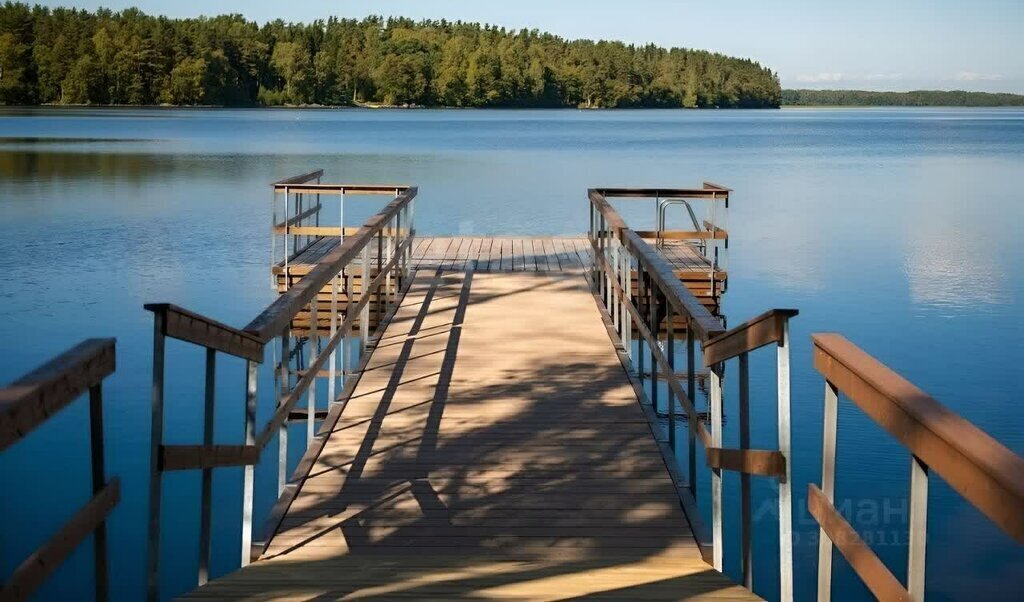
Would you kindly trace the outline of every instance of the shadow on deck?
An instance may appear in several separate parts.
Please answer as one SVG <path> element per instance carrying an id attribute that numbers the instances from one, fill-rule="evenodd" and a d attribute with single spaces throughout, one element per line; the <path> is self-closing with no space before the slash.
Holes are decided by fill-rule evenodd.
<path id="1" fill-rule="evenodd" d="M 579 272 L 501 274 L 438 272 L 419 274 L 377 346 L 348 404 L 261 560 L 194 592 L 193 596 L 242 599 L 330 599 L 350 597 L 457 597 L 555 599 L 582 597 L 621 599 L 758 599 L 703 562 L 642 409 L 616 355 L 584 278 Z"/>

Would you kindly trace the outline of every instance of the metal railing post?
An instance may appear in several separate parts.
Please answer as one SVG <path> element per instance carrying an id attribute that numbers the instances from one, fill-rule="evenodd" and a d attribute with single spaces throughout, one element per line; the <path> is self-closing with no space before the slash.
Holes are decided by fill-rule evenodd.
<path id="1" fill-rule="evenodd" d="M 283 270 L 285 286 L 285 290 L 288 290 L 291 286 L 289 265 L 290 261 L 289 254 L 289 231 L 290 227 L 289 204 L 289 199 L 290 195 L 288 187 L 284 187 L 284 233 L 282 237 L 283 241 Z"/>
<path id="2" fill-rule="evenodd" d="M 609 288 L 609 295 L 611 302 L 609 309 L 609 313 L 612 320 L 614 328 L 619 337 L 622 341 L 621 318 L 621 313 L 617 306 L 619 302 L 618 297 L 614 291 L 615 287 L 610 285 Z M 613 239 L 608 260 L 612 270 L 612 282 L 618 284 L 621 280 L 621 264 L 619 256 L 619 247 Z"/>
<path id="3" fill-rule="evenodd" d="M 712 513 L 713 567 L 720 572 L 723 572 L 723 549 L 722 474 L 720 468 L 713 468 L 711 489 Z M 711 446 L 717 448 L 722 447 L 722 408 L 723 402 L 722 395 L 722 363 L 717 363 L 710 368 L 710 405 L 709 409 L 711 414 Z"/>
<path id="4" fill-rule="evenodd" d="M 630 292 L 630 277 L 631 279 L 629 254 L 624 244 L 620 242 L 619 246 L 620 252 L 620 266 L 621 274 L 620 283 L 623 293 L 622 299 L 619 300 L 621 333 L 620 337 L 623 341 L 625 350 L 628 356 L 632 356 L 631 345 L 631 324 L 626 302 L 629 300 Z"/>
<path id="5" fill-rule="evenodd" d="M 640 321 L 643 321 L 643 304 L 647 289 L 647 285 L 646 274 L 638 262 L 637 273 L 637 282 L 638 292 L 635 305 L 640 315 Z M 638 374 L 642 386 L 645 370 L 645 357 L 644 348 L 645 340 L 643 336 L 639 336 L 637 340 L 637 350 L 636 361 Z"/>
<path id="6" fill-rule="evenodd" d="M 657 308 L 657 290 L 649 276 L 648 280 L 647 293 L 649 328 L 655 343 L 657 343 L 659 334 Z M 652 345 L 650 349 L 651 393 L 651 400 L 653 409 L 657 415 L 659 412 L 658 375 L 658 367 L 656 359 L 654 346 Z"/>
<path id="7" fill-rule="evenodd" d="M 670 374 L 669 378 L 676 379 L 675 356 L 675 340 L 672 310 L 670 305 L 666 302 L 666 323 L 667 327 L 666 348 Z M 668 414 L 669 419 L 668 424 L 669 431 L 668 436 L 669 445 L 673 455 L 673 457 L 677 457 L 676 440 L 676 414 L 675 410 L 676 402 L 672 387 L 669 387 L 667 392 Z"/>
<path id="8" fill-rule="evenodd" d="M 307 369 L 311 369 L 319 354 L 318 350 L 319 344 L 318 311 L 318 303 L 317 296 L 321 291 L 317 291 L 310 302 L 310 315 L 309 334 L 307 338 L 308 354 Z M 316 385 L 318 374 L 314 373 L 309 383 L 307 394 L 307 447 L 312 441 L 315 435 L 316 391 Z"/>
<path id="9" fill-rule="evenodd" d="M 99 494 L 104 488 L 106 484 L 105 471 L 105 456 L 103 432 L 102 382 L 89 388 L 91 465 L 92 491 L 94 496 Z M 97 601 L 104 601 L 108 599 L 109 589 L 106 519 L 97 525 L 94 531 L 94 547 L 95 595 Z"/>
<path id="10" fill-rule="evenodd" d="M 153 602 L 157 602 L 159 598 L 160 508 L 161 510 L 162 473 L 160 463 L 163 433 L 164 382 L 166 313 L 158 311 L 154 315 L 154 333 L 152 391 L 149 501 L 147 567 L 147 599 Z"/>
<path id="11" fill-rule="evenodd" d="M 333 341 L 337 332 L 338 324 L 338 303 L 339 281 L 341 275 L 340 273 L 331 279 L 330 323 L 329 340 Z M 338 360 L 337 345 L 331 349 L 329 360 L 328 404 L 333 404 L 336 400 L 337 358 Z"/>
<path id="12" fill-rule="evenodd" d="M 741 550 L 742 584 L 748 589 L 753 590 L 752 555 L 752 528 L 751 481 L 750 474 L 746 472 L 740 472 L 741 504 Z M 749 359 L 748 352 L 744 352 L 739 355 L 739 408 L 738 412 L 739 430 L 739 447 L 743 450 L 750 449 L 749 394 Z"/>
<path id="13" fill-rule="evenodd" d="M 281 333 L 282 357 L 279 369 L 280 373 L 280 389 L 275 407 L 280 407 L 284 399 L 291 390 L 289 365 L 291 357 L 291 341 L 290 332 L 292 327 L 288 324 Z M 278 429 L 278 459 L 277 490 L 278 498 L 282 495 L 287 483 L 288 439 L 288 428 L 287 421 L 283 421 Z"/>
<path id="14" fill-rule="evenodd" d="M 838 389 L 831 383 L 826 380 L 824 398 L 822 469 L 822 478 L 821 489 L 823 494 L 830 503 L 834 503 L 835 467 L 836 459 L 838 403 Z M 831 599 L 831 587 L 833 544 L 823 528 L 819 528 L 818 578 L 817 589 L 817 599 L 821 602 L 826 602 Z"/>
<path id="15" fill-rule="evenodd" d="M 360 316 L 360 335 L 361 346 L 359 356 L 361 359 L 368 348 L 369 332 L 370 304 L 369 297 L 370 291 L 369 287 L 371 282 L 370 253 L 370 248 L 368 241 L 363 248 L 362 253 L 360 302 L 365 296 L 367 301 L 363 306 Z"/>
<path id="16" fill-rule="evenodd" d="M 241 542 L 241 567 L 247 566 L 250 562 L 251 555 L 254 490 L 254 465 L 250 464 L 243 467 L 243 488 Z M 250 446 L 255 445 L 255 425 L 257 396 L 258 364 L 251 360 L 246 360 L 246 395 L 244 430 L 245 436 L 245 445 Z"/>
<path id="17" fill-rule="evenodd" d="M 789 323 L 787 318 L 782 324 L 782 336 L 777 348 L 778 434 L 778 448 L 785 461 L 785 471 L 779 481 L 780 593 L 780 600 L 787 602 L 793 600 L 792 501 L 791 456 L 791 418 L 790 395 L 790 346 Z"/>
<path id="18" fill-rule="evenodd" d="M 212 483 L 212 468 L 208 467 L 202 469 L 198 576 L 197 582 L 200 587 L 209 580 L 209 567 L 211 552 Z M 206 348 L 203 443 L 206 448 L 212 447 L 214 439 L 216 350 L 211 348 Z"/>
<path id="19" fill-rule="evenodd" d="M 925 593 L 925 558 L 927 535 L 928 476 L 928 466 L 915 455 L 911 455 L 910 517 L 909 525 L 908 564 L 907 590 L 915 602 L 923 602 Z"/>
<path id="20" fill-rule="evenodd" d="M 687 332 L 686 334 L 687 392 L 691 403 L 696 411 L 696 403 L 695 348 L 695 340 L 692 325 L 692 319 L 688 317 L 686 323 Z M 696 441 L 697 425 L 694 420 L 688 419 L 688 483 L 691 494 L 696 500 Z"/>

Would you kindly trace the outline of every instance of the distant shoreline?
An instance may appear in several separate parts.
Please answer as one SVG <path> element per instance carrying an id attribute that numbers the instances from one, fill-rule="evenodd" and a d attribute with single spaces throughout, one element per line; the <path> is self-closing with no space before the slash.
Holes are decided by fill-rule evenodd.
<path id="1" fill-rule="evenodd" d="M 475 112 L 482 111 L 575 111 L 598 112 L 628 112 L 632 111 L 655 112 L 683 111 L 696 113 L 723 112 L 756 112 L 782 110 L 827 109 L 962 109 L 1024 109 L 1024 105 L 960 105 L 948 104 L 914 105 L 883 104 L 875 105 L 853 104 L 784 104 L 776 108 L 726 108 L 704 107 L 700 108 L 668 107 L 581 108 L 577 107 L 461 107 L 449 106 L 319 105 L 184 105 L 158 104 L 135 105 L 127 104 L 48 104 L 29 105 L 0 105 L 0 111 L 29 110 L 93 109 L 98 110 L 192 110 L 203 111 L 236 110 L 267 111 L 282 110 L 323 111 L 375 111 L 379 110 L 418 111 L 438 110 Z"/>
<path id="2" fill-rule="evenodd" d="M 1024 107 L 1024 95 L 1020 94 L 966 91 L 962 90 L 917 90 L 905 92 L 830 89 L 822 90 L 800 89 L 783 89 L 781 101 L 782 107 L 958 107 Z"/>

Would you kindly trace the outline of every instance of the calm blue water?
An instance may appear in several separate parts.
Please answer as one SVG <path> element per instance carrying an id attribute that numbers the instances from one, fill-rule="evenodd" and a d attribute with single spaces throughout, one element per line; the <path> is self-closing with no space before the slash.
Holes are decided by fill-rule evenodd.
<path id="1" fill-rule="evenodd" d="M 770 307 L 799 307 L 793 326 L 794 476 L 798 599 L 813 597 L 818 534 L 803 505 L 807 482 L 819 482 L 823 383 L 810 364 L 810 332 L 838 330 L 1020 454 L 1024 451 L 1024 244 L 1024 110 L 788 110 L 768 112 L 577 111 L 4 110 L 0 117 L 0 382 L 9 381 L 85 336 L 117 336 L 119 369 L 106 386 L 107 471 L 123 478 L 123 502 L 111 521 L 115 599 L 136 600 L 143 592 L 152 322 L 143 302 L 170 301 L 241 326 L 272 299 L 268 276 L 271 181 L 322 166 L 330 181 L 412 183 L 421 187 L 416 220 L 422 233 L 581 234 L 588 224 L 587 186 L 692 186 L 707 178 L 735 188 L 730 217 L 730 288 L 724 307 L 733 325 Z M 5 575 L 88 498 L 86 403 L 78 403 L 0 457 L 0 575 Z M 1009 600 L 1024 597 L 1023 551 L 935 477 L 929 513 L 928 586 L 931 598 Z M 905 572 L 908 454 L 848 402 L 841 405 L 837 496 L 897 576 Z M 166 478 L 162 587 L 166 595 L 186 590 L 194 580 L 198 516 L 198 473 Z M 215 575 L 237 565 L 240 471 L 223 469 L 215 474 Z M 755 589 L 770 598 L 777 589 L 772 484 L 756 478 Z M 72 599 L 91 592 L 91 548 L 85 545 L 41 592 L 42 599 Z M 186 383 L 172 392 L 181 408 L 168 413 L 168 441 L 200 440 L 199 383 Z M 775 398 L 754 396 L 754 446 L 771 447 L 775 436 Z M 226 402 L 218 410 L 218 440 L 238 441 L 242 409 Z M 842 559 L 836 561 L 835 590 L 840 600 L 868 599 Z M 259 467 L 259 514 L 273 502 L 273 466 Z M 172 346 L 168 368 L 197 370 L 202 358 Z M 774 380 L 774 358 L 767 352 L 752 359 L 755 381 Z M 225 399 L 238 399 L 240 369 L 222 366 Z M 651 226 L 653 209 L 619 206 L 634 227 Z M 728 531 L 727 569 L 738 575 L 738 525 Z M 366 201 L 361 215 L 373 213 L 381 202 Z M 737 491 L 738 479 L 726 477 L 726 491 Z"/>

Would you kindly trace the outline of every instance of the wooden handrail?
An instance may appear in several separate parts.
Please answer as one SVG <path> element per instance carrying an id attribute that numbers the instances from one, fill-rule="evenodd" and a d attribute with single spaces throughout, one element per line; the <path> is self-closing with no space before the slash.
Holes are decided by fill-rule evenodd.
<path id="1" fill-rule="evenodd" d="M 945 407 L 936 400 L 840 335 L 829 333 L 812 335 L 815 368 L 833 385 L 912 453 L 945 480 L 961 495 L 1018 542 L 1024 542 L 1024 460 L 987 434 Z"/>
<path id="2" fill-rule="evenodd" d="M 727 200 L 729 189 L 714 187 L 708 187 L 708 183 L 704 183 L 706 188 L 696 189 L 662 188 L 599 188 L 593 189 L 605 197 L 638 198 L 681 198 L 715 200 Z"/>
<path id="3" fill-rule="evenodd" d="M 0 451 L 4 450 L 51 417 L 88 389 L 96 385 L 115 370 L 115 339 L 88 339 L 22 377 L 0 390 Z"/>
<path id="4" fill-rule="evenodd" d="M 416 194 L 417 188 L 410 187 L 397 197 L 330 253 L 311 271 L 291 287 L 243 329 L 237 329 L 205 316 L 169 303 L 154 303 L 143 305 L 146 310 L 166 315 L 164 335 L 210 348 L 259 363 L 263 361 L 263 346 L 278 335 L 299 311 L 350 262 L 357 257 L 362 250 Z"/>
<path id="5" fill-rule="evenodd" d="M 878 600 L 908 602 L 913 599 L 900 582 L 835 508 L 822 491 L 813 484 L 808 484 L 807 508 L 809 512 L 827 536 L 839 550 L 854 571 Z"/>
<path id="6" fill-rule="evenodd" d="M 714 317 L 676 276 L 673 268 L 656 249 L 649 244 L 637 233 L 628 228 L 625 222 L 599 189 L 590 189 L 587 194 L 592 204 L 606 220 L 608 231 L 619 240 L 633 255 L 663 293 L 668 303 L 680 314 L 689 318 L 689 322 L 698 338 L 704 340 L 717 336 L 725 331 L 719 319 Z"/>
<path id="7" fill-rule="evenodd" d="M 704 190 L 709 190 L 728 193 L 733 191 L 733 189 L 708 181 L 704 181 L 702 184 Z"/>
<path id="8" fill-rule="evenodd" d="M 26 558 L 5 582 L 0 581 L 0 601 L 26 601 L 38 588 L 89 535 L 93 535 L 95 575 L 95 599 L 106 600 L 108 591 L 106 519 L 120 500 L 120 482 L 116 477 L 107 482 L 105 476 L 102 381 L 115 371 L 115 339 L 87 339 L 0 390 L 0 451 L 5 450 L 88 390 L 89 418 L 90 464 L 93 496 L 58 532 Z"/>
<path id="9" fill-rule="evenodd" d="M 163 335 L 210 348 L 231 355 L 262 364 L 264 342 L 247 332 L 234 328 L 202 315 L 168 303 L 154 303 L 144 305 L 145 310 L 165 315 Z"/>
<path id="10" fill-rule="evenodd" d="M 16 568 L 8 581 L 0 585 L 0 600 L 9 601 L 27 600 L 81 543 L 103 525 L 112 511 L 120 501 L 120 480 L 114 477 L 80 509 L 54 536 L 29 556 Z M 105 563 L 105 559 L 96 559 L 97 564 Z"/>
<path id="11" fill-rule="evenodd" d="M 658 238 L 664 240 L 723 240 L 728 238 L 726 231 L 721 229 L 709 230 L 704 231 L 684 230 L 672 230 L 656 231 L 640 230 L 635 232 L 643 238 Z"/>
<path id="12" fill-rule="evenodd" d="M 374 195 L 394 195 L 406 191 L 409 187 L 405 185 L 375 185 L 353 184 L 321 183 L 282 184 L 274 184 L 275 191 L 283 192 L 285 188 L 291 194 L 300 194 L 304 193 L 317 194 Z"/>
<path id="13" fill-rule="evenodd" d="M 273 187 L 281 187 L 292 184 L 303 184 L 322 177 L 323 173 L 323 169 L 319 169 L 314 171 L 286 178 L 273 183 Z"/>
<path id="14" fill-rule="evenodd" d="M 620 360 L 630 370 L 635 357 L 637 374 L 651 379 L 649 402 L 654 412 L 647 413 L 652 425 L 657 422 L 659 379 L 668 387 L 668 433 L 666 465 L 674 465 L 679 458 L 676 452 L 676 401 L 682 408 L 688 419 L 688 443 L 689 495 L 696 496 L 696 444 L 703 446 L 706 464 L 711 468 L 712 527 L 710 553 L 701 555 L 720 572 L 724 566 L 722 471 L 740 472 L 742 563 L 744 586 L 753 588 L 751 553 L 752 537 L 751 477 L 757 475 L 778 480 L 780 575 L 779 598 L 793 600 L 792 539 L 792 490 L 790 462 L 790 348 L 787 319 L 797 314 L 797 310 L 772 310 L 728 332 L 683 284 L 664 256 L 642 238 L 645 234 L 655 238 L 726 238 L 728 233 L 705 221 L 708 232 L 638 232 L 630 229 L 604 196 L 607 190 L 592 189 L 587 192 L 591 205 L 590 241 L 593 248 L 592 287 L 602 309 L 607 309 L 607 327 L 622 345 Z M 753 449 L 750 444 L 749 423 L 749 352 L 777 341 L 778 449 Z M 739 356 L 739 448 L 724 448 L 722 430 L 724 361 Z M 708 381 L 710 431 L 695 408 L 695 342 L 702 341 L 704 363 L 710 368 Z M 686 391 L 675 372 L 675 319 L 686 319 L 687 356 Z M 728 191 L 706 183 L 707 192 L 727 200 Z M 651 191 L 647 189 L 615 189 L 609 193 L 642 195 Z M 658 336 L 662 323 L 668 327 L 664 350 Z M 639 397 L 648 397 L 642 382 L 633 385 Z M 714 265 L 708 265 L 712 284 L 718 271 Z M 649 373 L 644 370 L 644 361 L 649 351 L 651 366 Z M 634 330 L 639 335 L 635 352 L 632 343 Z M 632 302 L 637 294 L 641 308 Z"/>
<path id="15" fill-rule="evenodd" d="M 318 376 L 330 353 L 353 327 L 358 316 L 372 298 L 370 294 L 360 296 L 360 300 L 352 307 L 348 309 L 346 317 L 337 330 L 334 337 L 329 341 L 304 373 L 286 395 L 280 399 L 278 407 L 256 439 L 256 446 L 260 451 L 268 444 L 280 426 L 285 423 L 289 415 L 299 400 L 306 392 L 311 384 Z M 401 251 L 408 247 L 411 239 L 406 239 L 389 262 L 382 267 L 376 277 L 365 286 L 366 291 L 376 290 L 385 280 L 388 272 L 397 261 Z"/>
<path id="16" fill-rule="evenodd" d="M 272 226 L 272 230 L 276 233 L 284 233 L 285 229 L 289 226 L 300 224 L 302 220 L 310 216 L 314 215 L 322 209 L 322 204 L 317 204 L 291 217 L 285 221 L 277 223 Z M 288 232 L 294 234 L 296 232 Z"/>
<path id="17" fill-rule="evenodd" d="M 704 365 L 708 367 L 718 363 L 738 356 L 742 353 L 752 351 L 769 344 L 782 341 L 785 323 L 790 318 L 799 314 L 797 309 L 772 309 L 703 343 L 703 351 Z"/>
<path id="18" fill-rule="evenodd" d="M 264 343 L 276 337 L 298 312 L 302 310 L 316 294 L 348 264 L 355 258 L 377 233 L 381 231 L 397 213 L 417 195 L 417 187 L 409 187 L 386 206 L 381 211 L 370 218 L 356 234 L 346 238 L 343 243 L 334 249 L 297 283 L 293 284 L 287 291 L 281 295 L 264 311 L 247 325 L 244 330 Z"/>

